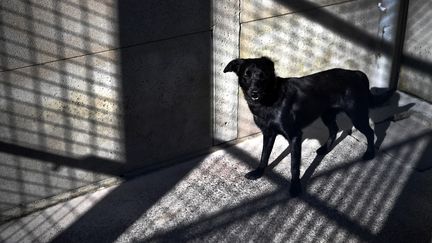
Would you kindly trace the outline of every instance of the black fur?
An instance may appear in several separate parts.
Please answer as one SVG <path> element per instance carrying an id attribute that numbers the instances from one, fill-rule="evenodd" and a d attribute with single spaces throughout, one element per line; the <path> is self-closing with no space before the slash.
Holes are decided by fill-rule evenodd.
<path id="1" fill-rule="evenodd" d="M 363 157 L 364 160 L 369 160 L 375 157 L 374 144 L 374 132 L 369 125 L 369 108 L 381 104 L 391 97 L 393 90 L 378 96 L 371 93 L 369 89 L 369 81 L 364 72 L 340 69 L 333 69 L 297 78 L 280 78 L 275 75 L 274 64 L 269 58 L 264 57 L 253 59 L 234 59 L 225 67 L 224 72 L 234 72 L 238 75 L 239 84 L 245 94 L 245 98 L 252 113 L 256 124 L 261 130 L 263 134 L 263 148 L 259 167 L 244 176 L 249 179 L 256 179 L 262 176 L 268 164 L 268 160 L 277 134 L 283 135 L 290 143 L 292 147 L 291 158 L 291 185 L 290 192 L 292 196 L 298 196 L 301 192 L 300 174 L 302 129 L 320 117 L 329 130 L 329 138 L 316 152 L 321 155 L 328 153 L 335 140 L 338 129 L 336 122 L 336 114 L 343 111 L 350 117 L 354 126 L 366 136 L 368 145 Z"/>

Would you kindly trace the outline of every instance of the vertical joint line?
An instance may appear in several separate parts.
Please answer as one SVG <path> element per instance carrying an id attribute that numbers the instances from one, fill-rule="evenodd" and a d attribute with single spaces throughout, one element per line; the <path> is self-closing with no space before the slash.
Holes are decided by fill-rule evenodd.
<path id="1" fill-rule="evenodd" d="M 242 6 L 241 1 L 243 0 L 238 0 L 238 40 L 237 44 L 238 48 L 238 56 L 240 59 L 241 47 L 241 31 L 242 27 L 241 18 L 241 8 Z M 240 118 L 239 113 L 240 105 L 239 88 L 237 85 L 236 92 L 236 99 L 237 103 L 236 112 L 236 139 L 240 138 L 239 137 L 239 128 Z"/>

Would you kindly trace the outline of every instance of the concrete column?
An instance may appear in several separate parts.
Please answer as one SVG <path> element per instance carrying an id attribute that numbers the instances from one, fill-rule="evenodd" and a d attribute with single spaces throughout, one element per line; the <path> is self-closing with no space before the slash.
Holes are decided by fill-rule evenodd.
<path id="1" fill-rule="evenodd" d="M 223 70 L 227 63 L 233 59 L 239 57 L 239 36 L 240 30 L 239 17 L 240 5 L 239 0 L 235 0 L 219 1 L 213 0 L 213 103 L 213 122 L 214 126 L 213 130 L 214 144 L 218 144 L 232 140 L 237 139 L 237 126 L 238 90 L 237 77 L 231 73 L 223 73 Z"/>

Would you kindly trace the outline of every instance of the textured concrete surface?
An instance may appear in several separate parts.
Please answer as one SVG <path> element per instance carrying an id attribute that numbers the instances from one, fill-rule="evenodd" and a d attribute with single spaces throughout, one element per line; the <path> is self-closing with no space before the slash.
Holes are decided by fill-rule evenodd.
<path id="1" fill-rule="evenodd" d="M 153 167 L 208 148 L 212 145 L 212 83 L 213 57 L 211 1 L 136 1 L 91 1 L 83 0 L 61 1 L 46 0 L 40 1 L 9 0 L 0 2 L 0 141 L 0 218 L 12 212 L 28 212 L 29 203 L 76 189 L 112 176 L 117 176 L 136 168 Z M 219 82 L 222 90 L 224 82 Z"/>
<path id="2" fill-rule="evenodd" d="M 414 0 L 410 2 L 408 14 L 407 27 L 404 46 L 404 56 L 399 85 L 399 89 L 406 91 L 430 102 L 432 102 L 432 34 L 432 21 L 429 17 L 432 13 L 432 2 L 428 1 Z"/>
<path id="3" fill-rule="evenodd" d="M 0 41 L 3 51 L 2 56 L 7 59 L 7 63 L 1 63 L 1 70 L 9 69 L 81 55 L 88 54 L 120 47 L 163 39 L 191 33 L 209 30 L 211 22 L 210 10 L 212 1 L 200 1 L 194 0 L 180 1 L 168 0 L 160 1 L 154 0 L 146 1 L 132 0 L 125 2 L 121 2 L 114 0 L 101 1 L 79 0 L 66 1 L 48 0 L 27 1 L 23 0 L 7 0 L 0 3 L 2 13 L 0 26 L 2 39 Z"/>
<path id="4" fill-rule="evenodd" d="M 0 116 L 0 132 L 1 136 L 0 163 L 0 210 L 24 205 L 32 201 L 54 195 L 105 178 L 97 172 L 109 174 L 120 168 L 125 159 L 123 121 L 122 122 L 123 109 L 119 66 L 117 62 L 118 52 L 112 51 L 90 56 L 85 56 L 67 60 L 0 73 L 0 108 L 2 112 Z M 96 168 L 104 166 L 101 170 L 90 170 L 91 164 Z M 96 159 L 89 163 L 88 158 Z"/>
<path id="5" fill-rule="evenodd" d="M 311 9 L 323 7 L 328 6 L 339 3 L 348 2 L 350 1 L 336 0 L 321 0 L 315 1 L 311 4 L 307 1 L 302 1 L 282 0 L 278 1 L 270 0 L 243 0 L 241 3 L 242 6 L 241 19 L 242 22 L 248 22 L 261 19 L 287 14 L 295 12 L 311 10 Z"/>
<path id="6" fill-rule="evenodd" d="M 382 69 L 382 21 L 385 16 L 376 6 L 376 0 L 339 1 L 325 0 L 316 1 L 248 0 L 212 1 L 190 0 L 182 1 L 166 0 L 94 1 L 80 0 L 64 1 L 46 0 L 40 1 L 6 0 L 0 2 L 0 143 L 0 211 L 27 212 L 28 203 L 81 187 L 140 167 L 153 168 L 168 161 L 173 162 L 200 151 L 208 149 L 211 145 L 249 135 L 257 131 L 244 104 L 238 105 L 238 91 L 235 76 L 220 73 L 228 61 L 238 56 L 268 55 L 276 60 L 278 74 L 285 76 L 301 75 L 333 66 L 362 69 L 372 76 Z M 103 198 L 98 194 L 93 198 L 100 201 L 97 207 L 85 197 L 70 203 L 80 209 L 64 211 L 64 206 L 59 206 L 40 218 L 27 224 L 5 226 L 2 236 L 8 241 L 18 240 L 22 237 L 40 237 L 43 242 L 61 231 L 81 213 L 87 204 L 90 210 L 58 239 L 75 239 L 69 236 L 84 228 L 92 229 L 86 234 L 78 234 L 76 239 L 104 236 L 107 241 L 126 241 L 127 237 L 159 237 L 157 219 L 142 222 L 156 225 L 154 230 L 135 236 L 122 235 L 136 222 L 172 189 L 175 197 L 175 185 L 201 164 L 207 169 L 217 158 L 212 155 L 207 159 L 183 165 L 146 179 L 131 181 L 109 190 Z M 209 186 L 209 190 L 231 193 L 229 187 L 216 187 L 212 181 L 199 177 L 203 173 L 198 171 L 198 185 Z M 326 135 L 320 132 L 320 126 L 318 122 L 305 136 L 309 140 L 314 137 L 322 141 Z M 428 63 L 411 58 L 410 67 L 415 66 L 427 74 L 432 69 Z M 234 201 L 227 199 L 213 209 L 213 213 L 247 201 Z M 250 153 L 256 158 L 260 149 L 257 140 L 250 145 L 241 156 Z M 143 183 L 143 199 L 137 200 L 129 191 L 136 191 L 139 183 Z M 192 200 L 191 204 L 184 202 L 187 211 L 206 210 Z M 199 213 L 190 219 L 206 231 L 212 230 L 198 221 L 204 214 Z M 176 218 L 176 213 L 169 211 L 168 219 L 174 219 L 189 227 L 182 218 Z M 112 206 L 124 211 L 121 216 L 105 213 L 114 211 Z M 239 164 L 246 160 L 222 155 Z M 231 165 L 222 162 L 217 168 L 222 171 Z M 238 220 L 236 228 L 241 232 L 244 221 Z M 246 166 L 236 173 L 236 178 L 241 178 Z M 195 200 L 204 200 L 212 193 L 208 193 Z M 417 2 L 411 10 L 422 9 Z M 423 162 L 421 171 L 429 166 L 427 162 Z M 417 104 L 413 109 L 425 113 Z M 240 182 L 239 187 L 247 186 L 249 182 Z M 242 193 L 233 190 L 241 200 Z M 355 233 L 360 229 L 352 223 Z M 252 191 L 250 195 L 258 195 L 259 191 Z M 214 220 L 203 218 L 212 225 Z M 363 139 L 354 132 L 354 138 Z M 288 200 L 284 193 L 281 200 Z M 231 212 L 238 213 L 234 207 Z"/>
<path id="7" fill-rule="evenodd" d="M 432 122 L 414 113 L 408 119 L 375 126 L 378 134 L 387 134 L 376 158 L 367 162 L 359 159 L 366 148 L 365 139 L 358 135 L 349 136 L 339 133 L 338 143 L 330 153 L 322 158 L 316 156 L 315 151 L 320 144 L 315 138 L 326 137 L 318 127 L 308 129 L 309 136 L 303 143 L 302 178 L 305 193 L 296 199 L 288 196 L 290 159 L 283 156 L 287 154 L 287 142 L 278 137 L 271 159 L 272 162 L 264 177 L 255 181 L 246 180 L 243 175 L 257 164 L 261 148 L 261 136 L 256 136 L 234 146 L 176 166 L 129 180 L 117 186 L 104 189 L 69 201 L 0 226 L 0 239 L 4 242 L 123 242 L 199 242 L 206 241 L 247 242 L 251 241 L 264 242 L 429 242 L 432 238 L 432 196 L 430 188 L 432 184 L 431 144 Z M 399 112 L 390 106 L 384 111 Z"/>
<path id="8" fill-rule="evenodd" d="M 81 1 L 77 0 L 69 1 L 61 1 L 47 0 L 39 1 L 7 0 L 0 3 L 1 13 L 1 22 L 0 26 L 1 32 L 2 59 L 1 70 L 5 70 L 40 63 L 111 49 L 119 46 L 118 37 L 117 1 L 111 0 L 102 2 L 98 1 Z"/>
<path id="9" fill-rule="evenodd" d="M 214 129 L 213 133 L 214 139 L 214 143 L 216 144 L 233 140 L 237 138 L 237 127 L 238 87 L 236 76 L 224 74 L 222 71 L 229 62 L 239 56 L 239 46 L 240 24 L 239 16 L 240 8 L 239 0 L 220 1 L 212 0 L 213 6 L 212 12 L 213 16 L 213 94 L 213 125 Z"/>
<path id="10" fill-rule="evenodd" d="M 383 45 L 380 30 L 380 24 L 383 13 L 377 6 L 376 1 L 363 0 L 359 1 L 349 1 L 328 6 L 323 6 L 305 1 L 304 4 L 308 4 L 309 11 L 297 10 L 288 14 L 278 15 L 252 22 L 242 23 L 241 41 L 241 57 L 268 55 L 275 59 L 278 73 L 283 76 L 298 76 L 326 68 L 337 66 L 363 69 L 371 78 L 378 67 L 376 61 Z M 272 1 L 287 7 L 295 5 L 289 1 Z M 250 12 L 259 12 L 259 7 L 252 5 Z"/>
<path id="11" fill-rule="evenodd" d="M 117 1 L 118 7 L 119 35 L 120 40 L 122 45 L 130 45 L 155 41 L 205 31 L 209 31 L 212 24 L 212 1 L 208 0 L 203 1 L 197 0 L 187 0 L 183 1 L 169 0 L 159 1 L 161 0 L 148 0 L 144 1 L 138 0 L 129 0 L 127 1 Z"/>
<path id="12" fill-rule="evenodd" d="M 128 166 L 141 167 L 147 166 L 159 161 L 175 158 L 181 155 L 208 148 L 212 145 L 211 96 L 211 85 L 210 81 L 211 65 L 210 53 L 211 45 L 211 32 L 205 32 L 190 36 L 173 39 L 122 50 L 122 66 L 123 94 L 125 101 L 125 114 L 123 118 L 125 125 L 125 146 Z"/>
<path id="13" fill-rule="evenodd" d="M 118 175 L 133 168 L 149 166 L 160 161 L 173 159 L 177 156 L 210 147 L 212 143 L 211 138 L 210 59 L 209 55 L 210 43 L 210 31 L 191 36 L 124 49 L 120 52 L 112 51 L 0 73 L 1 83 L 1 139 L 2 144 L 1 181 L 0 208 L 5 209 L 21 205 L 94 182 L 103 178 L 99 174 Z M 117 60 L 124 60 L 120 66 Z M 160 67 L 164 67 L 164 72 L 160 72 Z M 28 153 L 28 149 L 33 149 L 33 153 Z"/>

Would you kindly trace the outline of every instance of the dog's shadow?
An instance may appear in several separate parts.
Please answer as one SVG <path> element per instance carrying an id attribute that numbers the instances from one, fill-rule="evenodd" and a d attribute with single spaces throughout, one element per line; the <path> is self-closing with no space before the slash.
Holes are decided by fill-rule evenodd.
<path id="1" fill-rule="evenodd" d="M 410 110 L 416 103 L 411 103 L 404 105 L 399 105 L 400 101 L 400 97 L 399 93 L 395 93 L 395 94 L 384 106 L 373 109 L 370 111 L 370 115 L 371 119 L 374 123 L 374 127 L 376 138 L 377 138 L 375 144 L 376 149 L 380 148 L 387 134 L 387 131 L 391 124 L 391 122 L 396 122 L 408 118 L 411 114 Z M 383 89 L 375 88 L 371 91 L 377 90 L 378 93 Z"/>
<path id="2" fill-rule="evenodd" d="M 400 95 L 396 92 L 390 100 L 380 107 L 370 110 L 370 118 L 374 125 L 374 129 L 376 138 L 375 145 L 376 150 L 380 148 L 387 134 L 387 131 L 392 122 L 408 118 L 410 114 L 410 110 L 416 103 L 411 103 L 401 106 L 399 105 Z M 307 139 L 317 139 L 321 145 L 327 141 L 328 135 L 328 130 L 319 119 L 303 130 L 303 141 Z M 343 131 L 339 137 L 335 141 L 331 149 L 335 148 L 340 143 L 347 137 L 352 135 L 353 126 L 349 118 L 344 114 L 338 115 L 337 121 L 339 129 Z M 305 186 L 316 170 L 319 166 L 325 155 L 318 155 L 318 153 L 304 173 L 301 179 L 302 185 Z M 268 169 L 271 170 L 277 166 L 285 157 L 289 155 L 291 151 L 291 147 L 289 145 L 278 157 L 269 164 Z M 388 89 L 382 88 L 372 88 L 372 93 L 378 93 L 384 92 Z"/>

